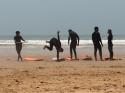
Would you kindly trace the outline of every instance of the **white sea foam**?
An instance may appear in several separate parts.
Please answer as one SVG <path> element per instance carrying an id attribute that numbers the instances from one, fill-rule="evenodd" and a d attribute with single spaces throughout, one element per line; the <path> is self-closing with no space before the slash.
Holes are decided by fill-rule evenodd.
<path id="1" fill-rule="evenodd" d="M 28 40 L 22 44 L 27 45 L 35 45 L 33 46 L 37 45 L 35 46 L 40 45 L 46 45 L 47 44 L 45 40 Z M 0 40 L 0 45 L 2 46 L 7 45 L 5 46 L 14 45 L 15 44 L 13 40 Z M 92 43 L 93 45 L 92 40 L 80 40 L 80 44 L 81 46 L 84 45 L 84 46 L 87 45 L 92 45 Z M 125 45 L 125 40 L 113 40 L 113 44 L 116 45 Z M 67 46 L 68 44 L 68 40 L 61 40 L 62 45 Z M 105 46 L 107 44 L 107 40 L 104 40 L 102 41 Z"/>

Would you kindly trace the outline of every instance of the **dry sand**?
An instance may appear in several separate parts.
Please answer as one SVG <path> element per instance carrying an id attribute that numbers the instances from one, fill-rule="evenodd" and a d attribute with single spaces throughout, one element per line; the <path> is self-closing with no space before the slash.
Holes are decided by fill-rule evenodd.
<path id="1" fill-rule="evenodd" d="M 125 60 L 123 56 L 122 55 L 122 60 L 110 61 L 96 61 L 98 62 L 92 61 L 81 61 L 83 60 L 77 61 L 72 61 L 74 62 L 68 61 L 61 62 L 47 61 L 48 60 L 37 62 L 25 62 L 27 61 L 21 62 L 17 62 L 15 59 L 16 55 L 14 53 L 12 48 L 11 50 L 7 49 L 3 50 L 1 48 L 0 65 L 0 93 L 125 93 Z M 5 55 L 3 51 L 4 51 L 6 50 L 7 54 Z"/>

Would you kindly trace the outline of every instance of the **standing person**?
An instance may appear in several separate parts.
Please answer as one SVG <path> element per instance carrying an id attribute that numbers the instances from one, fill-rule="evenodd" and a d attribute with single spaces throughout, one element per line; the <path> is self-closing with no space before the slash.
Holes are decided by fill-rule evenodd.
<path id="1" fill-rule="evenodd" d="M 54 37 L 55 38 L 53 38 L 49 41 L 45 41 L 51 45 L 49 46 L 45 45 L 43 49 L 47 49 L 46 48 L 51 51 L 53 50 L 53 47 L 54 45 L 57 51 L 57 61 L 61 61 L 59 59 L 59 52 L 63 52 L 63 48 L 61 46 L 60 38 L 59 34 L 60 32 L 58 30 L 57 35 L 58 39 Z"/>
<path id="2" fill-rule="evenodd" d="M 20 31 L 16 31 L 16 36 L 14 36 L 14 38 L 16 49 L 18 56 L 18 62 L 20 58 L 21 62 L 22 60 L 21 52 L 22 48 L 22 44 L 21 40 L 24 41 L 25 41 L 20 34 Z"/>
<path id="3" fill-rule="evenodd" d="M 100 59 L 102 62 L 102 46 L 103 46 L 101 38 L 99 31 L 99 29 L 100 28 L 96 27 L 95 26 L 94 31 L 92 34 L 92 39 L 94 47 L 94 55 L 96 62 L 97 60 L 97 50 L 99 50 Z"/>
<path id="4" fill-rule="evenodd" d="M 112 41 L 113 39 L 112 30 L 110 29 L 108 29 L 108 48 L 110 56 L 110 60 L 113 60 L 113 45 Z"/>
<path id="5" fill-rule="evenodd" d="M 74 51 L 75 59 L 76 61 L 77 59 L 76 46 L 79 45 L 79 38 L 78 34 L 70 29 L 68 30 L 69 34 L 68 40 L 68 44 L 69 46 L 69 42 L 71 39 L 70 48 L 70 55 L 72 61 L 72 49 Z M 77 41 L 78 41 L 78 42 L 77 43 Z"/>

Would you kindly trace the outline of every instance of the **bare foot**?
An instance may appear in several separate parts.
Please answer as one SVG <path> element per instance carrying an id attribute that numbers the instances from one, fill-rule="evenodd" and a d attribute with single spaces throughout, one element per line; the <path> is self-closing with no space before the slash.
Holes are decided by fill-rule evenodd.
<path id="1" fill-rule="evenodd" d="M 46 45 L 43 47 L 44 51 L 47 46 Z"/>

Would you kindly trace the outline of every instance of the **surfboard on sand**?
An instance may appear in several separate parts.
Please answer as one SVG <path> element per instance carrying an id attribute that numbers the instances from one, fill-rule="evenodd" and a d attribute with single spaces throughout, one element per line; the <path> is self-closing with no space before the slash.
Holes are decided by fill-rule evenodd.
<path id="1" fill-rule="evenodd" d="M 43 59 L 41 58 L 29 57 L 25 57 L 24 60 L 27 61 L 43 61 Z"/>
<path id="2" fill-rule="evenodd" d="M 71 61 L 71 57 L 68 57 L 65 59 Z"/>
<path id="3" fill-rule="evenodd" d="M 110 61 L 121 60 L 123 59 L 118 58 L 114 58 Z M 110 58 L 108 57 L 103 60 L 107 61 L 111 59 Z"/>
<path id="4" fill-rule="evenodd" d="M 65 59 L 69 61 L 75 61 L 80 59 L 73 59 L 75 58 L 71 59 L 71 57 L 66 57 Z"/>
<path id="5" fill-rule="evenodd" d="M 85 56 L 82 60 L 90 61 L 93 60 L 92 57 L 87 55 L 88 56 Z"/>
<path id="6" fill-rule="evenodd" d="M 65 61 L 65 59 L 63 58 L 59 58 L 59 61 Z M 54 61 L 57 61 L 57 58 L 55 57 L 51 59 Z"/>

